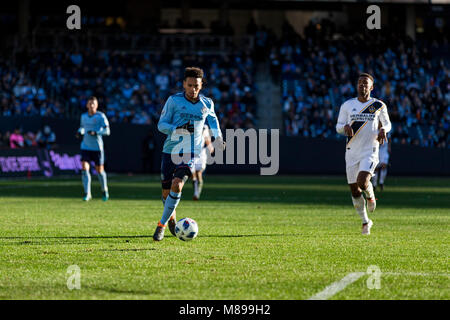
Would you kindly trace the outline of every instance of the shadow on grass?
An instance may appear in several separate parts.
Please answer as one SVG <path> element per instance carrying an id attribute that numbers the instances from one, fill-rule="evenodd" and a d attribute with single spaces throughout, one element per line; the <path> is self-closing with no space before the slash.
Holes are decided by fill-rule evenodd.
<path id="1" fill-rule="evenodd" d="M 233 187 L 215 188 L 210 188 L 205 184 L 201 202 L 194 204 L 201 207 L 203 201 L 223 204 L 237 202 L 244 202 L 256 204 L 280 204 L 313 205 L 351 206 L 350 193 L 344 186 L 341 190 L 312 189 L 304 188 L 283 190 L 275 185 L 273 189 L 257 189 Z M 409 191 L 386 190 L 382 193 L 376 193 L 379 207 L 404 208 L 450 208 L 450 192 L 441 191 L 428 192 L 425 187 L 423 191 L 407 192 Z M 21 198 L 64 199 L 73 199 L 81 205 L 90 206 L 91 202 L 82 202 L 80 188 L 50 186 L 45 188 L 3 189 L 0 195 L 4 199 L 2 206 L 27 204 L 16 200 Z M 116 186 L 110 187 L 110 200 L 103 205 L 110 206 L 117 201 L 160 201 L 161 191 L 160 187 L 150 187 L 146 186 L 138 187 Z M 187 185 L 183 192 L 181 204 L 191 203 L 192 186 Z M 101 195 L 99 190 L 93 189 L 94 204 L 100 204 Z M 8 198 L 15 199 L 11 202 Z"/>

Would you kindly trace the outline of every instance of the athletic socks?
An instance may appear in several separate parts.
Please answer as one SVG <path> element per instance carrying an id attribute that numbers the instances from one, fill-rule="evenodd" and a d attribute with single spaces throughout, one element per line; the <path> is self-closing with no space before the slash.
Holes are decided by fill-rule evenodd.
<path id="1" fill-rule="evenodd" d="M 109 191 L 108 190 L 107 181 L 107 176 L 105 171 L 100 172 L 102 173 L 98 173 L 98 178 L 100 182 L 102 191 L 105 192 Z"/>
<path id="2" fill-rule="evenodd" d="M 362 195 L 358 198 L 354 198 L 352 195 L 352 201 L 355 208 L 357 212 L 360 216 L 362 220 L 363 225 L 364 224 L 369 222 L 369 220 L 366 209 L 366 201 Z"/>
<path id="3" fill-rule="evenodd" d="M 167 223 L 173 212 L 176 208 L 180 201 L 181 197 L 181 191 L 180 193 L 176 193 L 172 191 L 170 191 L 169 196 L 166 198 L 162 217 L 159 223 L 165 226 Z"/>
<path id="4" fill-rule="evenodd" d="M 90 195 L 91 195 L 91 176 L 88 170 L 82 170 L 82 181 L 85 194 Z"/>

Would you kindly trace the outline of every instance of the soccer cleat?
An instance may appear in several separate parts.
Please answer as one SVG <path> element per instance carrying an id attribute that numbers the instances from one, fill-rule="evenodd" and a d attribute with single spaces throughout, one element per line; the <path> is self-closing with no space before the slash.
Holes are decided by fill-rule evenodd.
<path id="1" fill-rule="evenodd" d="M 102 194 L 102 200 L 104 201 L 108 201 L 109 197 L 109 195 L 108 191 L 104 191 Z"/>
<path id="2" fill-rule="evenodd" d="M 163 240 L 164 236 L 165 226 L 158 222 L 158 225 L 153 236 L 153 240 L 155 241 L 159 241 Z"/>
<path id="3" fill-rule="evenodd" d="M 371 198 L 367 199 L 367 208 L 369 212 L 374 212 L 376 207 L 376 200 L 375 198 L 371 199 L 369 199 Z"/>
<path id="4" fill-rule="evenodd" d="M 384 184 L 380 184 L 380 192 L 383 192 L 384 188 Z"/>
<path id="5" fill-rule="evenodd" d="M 193 198 L 194 201 L 198 201 L 199 199 L 200 198 L 196 195 L 194 195 Z"/>
<path id="6" fill-rule="evenodd" d="M 168 222 L 168 226 L 169 230 L 173 236 L 176 236 L 175 230 L 176 222 L 176 216 L 175 212 L 174 212 Z"/>
<path id="7" fill-rule="evenodd" d="M 92 196 L 89 194 L 84 194 L 83 201 L 88 201 L 92 199 Z"/>
<path id="8" fill-rule="evenodd" d="M 365 224 L 363 224 L 362 229 L 362 234 L 365 235 L 370 235 L 370 230 L 373 224 L 372 220 L 369 220 L 369 222 Z"/>

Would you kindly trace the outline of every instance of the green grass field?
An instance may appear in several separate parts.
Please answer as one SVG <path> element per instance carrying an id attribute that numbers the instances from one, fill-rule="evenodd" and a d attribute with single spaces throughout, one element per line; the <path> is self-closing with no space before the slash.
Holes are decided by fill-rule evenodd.
<path id="1" fill-rule="evenodd" d="M 166 232 L 166 238 L 160 243 L 153 242 L 152 235 L 162 211 L 158 176 L 110 176 L 109 181 L 111 200 L 105 203 L 101 201 L 98 180 L 93 176 L 93 200 L 86 203 L 81 200 L 82 190 L 80 178 L 66 179 L 0 180 L 0 299 L 238 299 L 281 299 L 298 300 L 310 298 L 352 273 L 360 273 L 356 280 L 339 288 L 329 299 L 450 299 L 449 265 L 450 178 L 389 178 L 384 193 L 378 193 L 378 209 L 370 216 L 374 222 L 371 236 L 361 236 L 361 221 L 353 208 L 345 177 L 257 176 L 207 176 L 201 201 L 193 203 L 191 182 L 184 189 L 183 198 L 177 210 L 178 219 L 188 216 L 196 220 L 200 229 L 199 236 L 192 242 L 180 241 Z M 69 290 L 66 283 L 71 274 L 66 271 L 73 264 L 80 268 L 80 289 Z M 381 270 L 379 289 L 369 289 L 367 284 L 373 278 L 365 272 L 373 264 Z"/>

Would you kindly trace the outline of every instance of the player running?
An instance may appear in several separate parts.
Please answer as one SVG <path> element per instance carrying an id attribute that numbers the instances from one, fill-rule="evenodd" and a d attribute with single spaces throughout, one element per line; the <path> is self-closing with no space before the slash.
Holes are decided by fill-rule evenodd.
<path id="1" fill-rule="evenodd" d="M 183 84 L 184 91 L 169 97 L 162 111 L 158 125 L 158 130 L 167 135 L 163 148 L 161 166 L 162 199 L 164 206 L 164 210 L 153 236 L 154 241 L 162 241 L 167 222 L 170 232 L 175 236 L 176 214 L 176 208 L 180 201 L 183 186 L 191 175 L 195 155 L 199 155 L 202 148 L 202 134 L 204 125 L 206 121 L 211 129 L 218 148 L 225 148 L 218 120 L 214 110 L 214 104 L 211 99 L 199 94 L 202 88 L 204 75 L 200 68 L 190 67 L 185 69 Z"/>
<path id="2" fill-rule="evenodd" d="M 92 199 L 91 192 L 90 162 L 93 161 L 96 169 L 101 186 L 102 194 L 102 201 L 108 201 L 109 197 L 107 182 L 107 176 L 104 167 L 104 154 L 103 137 L 104 135 L 108 136 L 110 133 L 109 123 L 104 113 L 97 111 L 98 107 L 98 99 L 95 97 L 90 97 L 87 102 L 87 106 L 88 112 L 82 114 L 81 116 L 80 127 L 76 135 L 78 139 L 82 137 L 81 148 L 82 176 L 82 181 L 84 189 L 84 195 L 83 200 L 88 201 Z"/>
<path id="3" fill-rule="evenodd" d="M 203 138 L 202 145 L 202 149 L 199 155 L 194 158 L 194 162 L 192 170 L 192 177 L 194 189 L 193 201 L 199 201 L 203 186 L 203 173 L 206 168 L 207 160 L 207 148 L 211 155 L 215 151 L 210 137 L 209 128 L 205 125 L 203 129 L 202 140 Z"/>
<path id="4" fill-rule="evenodd" d="M 378 183 L 381 191 L 385 190 L 384 189 L 384 184 L 387 174 L 387 170 L 389 163 L 389 158 L 391 151 L 391 142 L 389 138 L 389 136 L 387 136 L 387 142 L 380 146 L 379 151 L 379 163 L 375 171 L 374 178 L 373 176 L 372 182 L 375 190 L 376 190 Z"/>
<path id="5" fill-rule="evenodd" d="M 382 145 L 387 140 L 386 133 L 391 130 L 391 123 L 388 116 L 387 107 L 383 102 L 370 96 L 374 84 L 374 80 L 372 76 L 366 73 L 362 73 L 359 77 L 357 87 L 358 97 L 348 100 L 341 105 L 336 128 L 337 132 L 347 136 L 346 151 L 345 155 L 347 180 L 351 190 L 353 204 L 362 221 L 362 235 L 369 235 L 373 222 L 368 217 L 366 209 L 366 201 L 362 195 L 363 191 L 367 200 L 367 208 L 369 212 L 373 212 L 376 206 L 376 202 L 373 187 L 370 180 L 377 165 L 379 160 L 378 155 L 380 143 Z"/>

